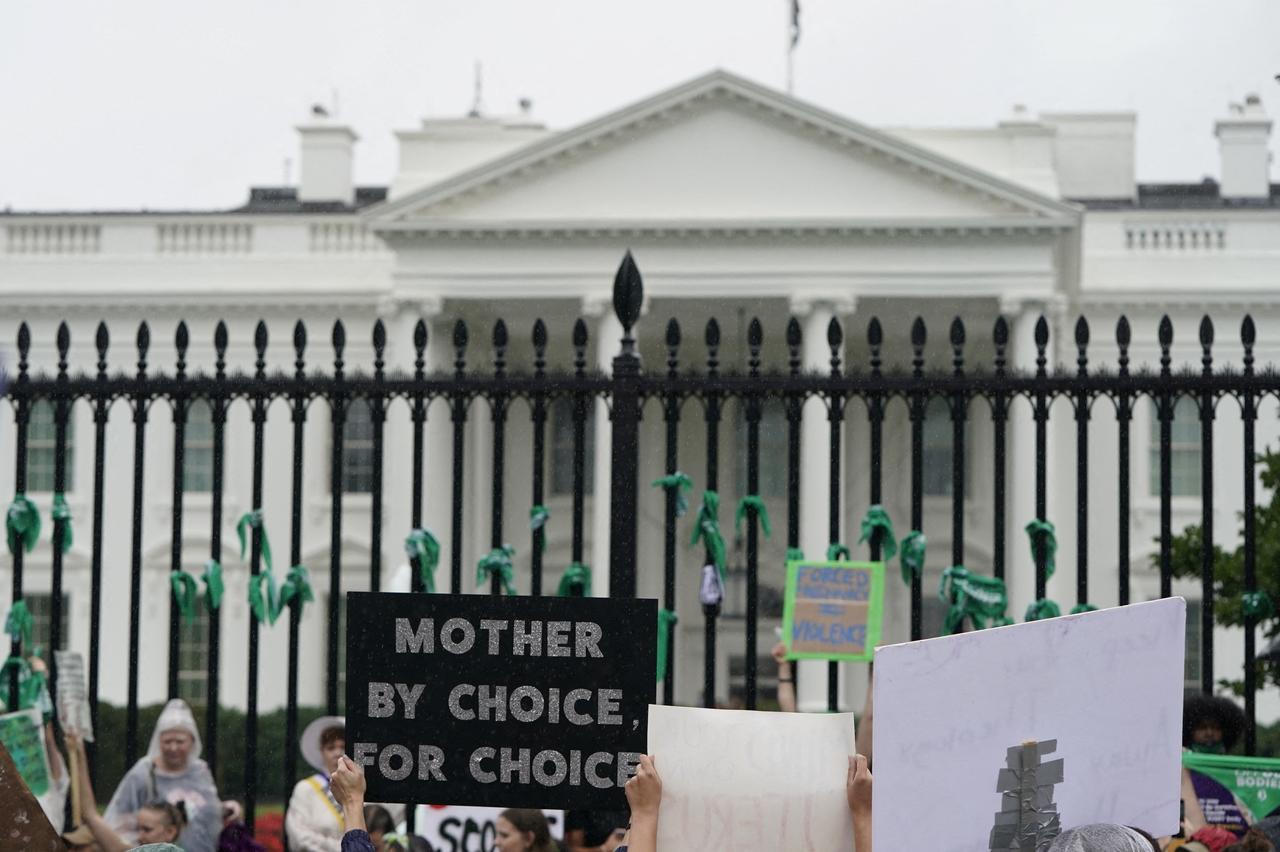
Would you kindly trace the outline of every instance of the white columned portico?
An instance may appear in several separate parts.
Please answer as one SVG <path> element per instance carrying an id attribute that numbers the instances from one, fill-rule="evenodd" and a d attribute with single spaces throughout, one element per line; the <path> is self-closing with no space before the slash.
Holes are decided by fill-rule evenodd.
<path id="1" fill-rule="evenodd" d="M 1009 603 L 1008 615 L 1016 621 L 1021 621 L 1028 605 L 1035 600 L 1035 566 L 1025 528 L 1028 522 L 1035 518 L 1036 498 L 1036 427 L 1033 404 L 1022 398 L 1011 404 L 1009 415 L 1009 453 L 1006 466 L 1006 586 Z M 1037 368 L 1036 325 L 1043 315 L 1053 332 L 1054 328 L 1053 304 L 1045 300 L 1001 299 L 1000 313 L 1007 318 L 1010 327 L 1009 370 L 1033 376 Z M 1046 459 L 1046 518 L 1054 521 L 1054 454 L 1056 446 L 1051 418 L 1046 424 L 1046 447 L 1050 457 Z M 1055 350 L 1052 339 L 1045 352 L 1047 371 L 1052 372 L 1055 365 Z M 1057 539 L 1063 540 L 1063 532 L 1060 528 Z M 1056 600 L 1050 589 L 1048 596 Z"/>
<path id="2" fill-rule="evenodd" d="M 594 456 L 590 563 L 592 571 L 592 596 L 609 596 L 610 517 L 612 431 L 608 406 L 604 399 L 596 399 L 594 403 Z M 582 314 L 595 320 L 592 335 L 595 341 L 596 365 L 601 374 L 608 376 L 612 374 L 612 361 L 618 351 L 623 332 L 622 327 L 613 310 L 610 296 L 584 298 L 582 305 Z"/>
<path id="3" fill-rule="evenodd" d="M 800 546 L 807 557 L 823 559 L 832 540 L 830 533 L 830 424 L 827 405 L 819 398 L 810 398 L 804 404 L 801 427 Z M 833 319 L 839 319 L 843 327 L 857 308 L 854 296 L 839 294 L 817 296 L 791 296 L 790 310 L 802 323 L 802 368 L 806 373 L 829 374 L 832 351 L 828 343 L 828 329 Z M 821 661 L 799 661 L 798 710 L 818 712 L 825 711 L 828 705 L 828 663 Z M 845 703 L 845 666 L 841 665 L 839 693 L 841 704 Z M 843 346 L 838 352 L 843 360 Z M 842 462 L 847 454 L 841 451 Z"/>

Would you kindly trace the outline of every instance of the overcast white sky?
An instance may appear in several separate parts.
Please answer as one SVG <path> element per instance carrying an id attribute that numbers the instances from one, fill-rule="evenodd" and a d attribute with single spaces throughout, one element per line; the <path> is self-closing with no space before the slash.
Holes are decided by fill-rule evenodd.
<path id="1" fill-rule="evenodd" d="M 340 113 L 362 137 L 357 149 L 357 179 L 364 184 L 386 184 L 395 169 L 394 130 L 414 126 L 424 114 L 459 115 L 470 106 L 474 61 L 484 62 L 484 103 L 489 112 L 514 112 L 518 97 L 533 98 L 535 115 L 556 128 L 573 125 L 719 66 L 777 88 L 785 87 L 788 0 L 176 0 L 0 0 L 0 209 L 200 208 L 234 206 L 245 199 L 248 186 L 281 183 L 285 157 L 296 157 L 295 125 L 312 103 L 339 93 Z M 1273 0 L 802 0 L 802 36 L 796 58 L 796 95 L 871 125 L 991 125 L 1021 102 L 1036 110 L 1137 110 L 1139 179 L 1195 180 L 1218 171 L 1213 121 L 1248 92 L 1258 92 L 1271 113 L 1280 115 L 1280 4 Z"/>

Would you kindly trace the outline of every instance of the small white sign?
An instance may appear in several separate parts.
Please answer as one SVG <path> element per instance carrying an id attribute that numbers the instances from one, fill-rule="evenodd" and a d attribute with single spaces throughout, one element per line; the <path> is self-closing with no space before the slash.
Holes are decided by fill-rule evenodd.
<path id="1" fill-rule="evenodd" d="M 1025 761 L 1051 764 L 1036 779 L 1050 789 L 1038 792 L 1042 804 L 1052 803 L 1063 830 L 1091 823 L 1118 823 L 1143 829 L 1156 836 L 1173 834 L 1178 827 L 1186 601 L 1169 599 L 880 648 L 875 654 L 874 685 L 873 845 L 879 849 L 928 849 L 943 852 L 988 852 L 997 813 L 1007 810 L 1002 790 L 1015 780 L 1009 749 L 1034 741 Z M 1061 760 L 1061 782 L 1057 782 L 1056 761 Z"/>
<path id="2" fill-rule="evenodd" d="M 852 824 L 846 796 L 848 757 L 854 750 L 854 718 L 852 714 L 807 714 L 726 710 L 650 705 L 647 741 L 663 786 L 657 847 L 665 852 L 700 852 L 711 849 L 731 849 L 737 852 L 829 852 L 853 848 Z M 890 844 L 884 848 L 908 848 Z"/>
<path id="3" fill-rule="evenodd" d="M 419 805 L 415 812 L 415 835 L 423 837 L 431 844 L 431 848 L 443 852 L 464 852 L 468 850 L 489 850 L 495 848 L 496 820 L 505 809 L 494 807 L 448 806 Z M 559 840 L 564 837 L 564 810 L 543 810 L 547 817 L 552 838 Z"/>
<path id="4" fill-rule="evenodd" d="M 54 651 L 57 670 L 56 692 L 57 696 L 57 711 L 60 724 L 64 731 L 78 733 L 85 742 L 94 742 L 91 713 L 87 690 L 84 660 L 80 653 L 67 651 Z"/>

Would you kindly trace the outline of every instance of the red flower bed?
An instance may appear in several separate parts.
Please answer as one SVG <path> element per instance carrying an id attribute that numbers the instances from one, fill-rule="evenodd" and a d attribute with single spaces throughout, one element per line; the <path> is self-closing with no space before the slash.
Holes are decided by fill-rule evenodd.
<path id="1" fill-rule="evenodd" d="M 277 812 L 258 815 L 255 820 L 255 839 L 264 846 L 267 852 L 284 852 L 283 829 L 283 813 Z"/>

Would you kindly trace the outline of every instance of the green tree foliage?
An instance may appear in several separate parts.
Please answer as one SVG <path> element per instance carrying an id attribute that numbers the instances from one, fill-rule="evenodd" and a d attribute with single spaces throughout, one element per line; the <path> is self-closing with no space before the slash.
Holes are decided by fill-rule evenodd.
<path id="1" fill-rule="evenodd" d="M 1260 495 L 1254 510 L 1255 536 L 1255 561 L 1257 589 L 1262 592 L 1274 603 L 1280 602 L 1280 535 L 1280 453 L 1268 449 L 1257 457 L 1261 484 L 1270 495 Z M 1214 615 L 1217 624 L 1242 627 L 1246 622 L 1242 599 L 1245 591 L 1244 576 L 1243 518 L 1241 512 L 1241 545 L 1230 552 L 1215 544 L 1213 549 Z M 1200 525 L 1190 525 L 1171 539 L 1172 576 L 1188 579 L 1200 579 L 1203 532 Z M 1271 640 L 1280 635 L 1280 608 L 1271 616 L 1260 620 L 1259 627 L 1263 639 L 1259 651 Z M 1280 663 L 1258 662 L 1258 686 L 1280 685 Z M 1222 684 L 1241 694 L 1243 690 L 1243 680 L 1223 680 Z M 1159 566 L 1159 550 L 1151 556 L 1153 566 Z"/>

